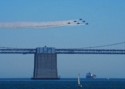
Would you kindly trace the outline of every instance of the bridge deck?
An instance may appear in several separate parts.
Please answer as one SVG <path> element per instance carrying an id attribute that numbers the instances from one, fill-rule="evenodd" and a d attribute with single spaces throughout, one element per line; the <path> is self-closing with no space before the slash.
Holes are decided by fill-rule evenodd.
<path id="1" fill-rule="evenodd" d="M 58 54 L 125 54 L 125 49 L 55 49 L 55 53 Z M 36 49 L 20 49 L 14 48 L 16 49 L 0 49 L 0 54 L 35 54 L 36 53 Z"/>

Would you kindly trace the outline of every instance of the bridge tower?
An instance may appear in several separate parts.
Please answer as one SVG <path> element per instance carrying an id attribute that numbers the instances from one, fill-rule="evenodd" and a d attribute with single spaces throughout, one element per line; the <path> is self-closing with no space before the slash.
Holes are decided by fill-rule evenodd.
<path id="1" fill-rule="evenodd" d="M 57 69 L 57 55 L 55 49 L 55 48 L 48 47 L 44 46 L 46 47 L 38 48 L 36 49 L 36 53 L 34 55 L 34 72 L 33 79 L 57 79 L 58 78 Z"/>

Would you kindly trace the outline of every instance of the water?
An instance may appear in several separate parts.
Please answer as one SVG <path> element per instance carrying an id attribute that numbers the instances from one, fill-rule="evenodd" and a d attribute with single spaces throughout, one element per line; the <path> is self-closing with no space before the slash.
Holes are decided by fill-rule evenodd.
<path id="1" fill-rule="evenodd" d="M 78 79 L 68 79 L 52 80 L 38 80 L 22 79 L 0 79 L 0 89 L 125 89 L 125 79 L 98 79 L 92 80 L 82 79 L 81 81 L 82 87 L 78 87 L 77 80 Z"/>

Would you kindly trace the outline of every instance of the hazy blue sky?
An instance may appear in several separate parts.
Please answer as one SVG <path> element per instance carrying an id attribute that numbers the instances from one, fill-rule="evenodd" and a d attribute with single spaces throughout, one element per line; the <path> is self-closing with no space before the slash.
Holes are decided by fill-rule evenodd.
<path id="1" fill-rule="evenodd" d="M 8 47 L 27 48 L 31 48 L 42 47 L 46 45 L 50 47 L 63 48 L 81 48 L 89 46 L 93 46 L 125 41 L 125 0 L 0 0 L 0 22 L 18 22 L 25 21 L 38 22 L 55 21 L 66 20 L 84 18 L 89 24 L 88 26 L 72 27 L 51 28 L 43 30 L 25 30 L 27 29 L 18 30 L 0 29 L 0 47 Z M 58 72 L 61 77 L 77 77 L 79 72 L 83 78 L 87 72 L 96 73 L 97 77 L 112 78 L 112 77 L 119 78 L 125 78 L 125 55 L 58 55 Z M 0 78 L 11 77 L 28 77 L 28 78 L 32 77 L 33 72 L 33 68 L 34 56 L 32 55 L 0 55 Z M 109 48 L 125 48 L 125 45 L 120 45 L 122 46 L 106 47 Z"/>

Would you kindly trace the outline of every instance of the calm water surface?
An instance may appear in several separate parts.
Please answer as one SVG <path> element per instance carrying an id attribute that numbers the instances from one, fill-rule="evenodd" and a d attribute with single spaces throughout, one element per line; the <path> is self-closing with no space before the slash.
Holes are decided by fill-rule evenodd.
<path id="1" fill-rule="evenodd" d="M 93 79 L 95 80 L 81 79 L 81 81 L 82 87 L 78 87 L 77 80 L 78 79 L 68 79 L 52 80 L 39 80 L 23 79 L 0 79 L 0 89 L 125 89 L 125 79 Z"/>

